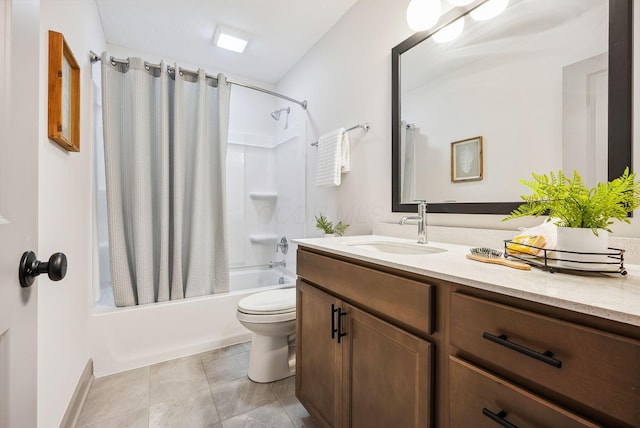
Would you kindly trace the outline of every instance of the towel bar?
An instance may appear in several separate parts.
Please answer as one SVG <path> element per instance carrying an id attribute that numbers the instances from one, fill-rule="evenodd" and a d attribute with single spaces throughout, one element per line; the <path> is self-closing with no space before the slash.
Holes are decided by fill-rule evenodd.
<path id="1" fill-rule="evenodd" d="M 370 129 L 370 125 L 367 123 L 363 124 L 359 124 L 354 126 L 347 129 L 345 129 L 345 132 L 360 128 L 366 133 Z M 317 147 L 318 145 L 318 141 L 316 141 L 310 144 L 313 146 Z"/>

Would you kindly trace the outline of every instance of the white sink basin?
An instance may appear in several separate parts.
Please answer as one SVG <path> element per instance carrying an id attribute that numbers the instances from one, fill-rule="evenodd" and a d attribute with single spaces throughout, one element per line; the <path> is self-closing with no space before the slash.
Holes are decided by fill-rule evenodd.
<path id="1" fill-rule="evenodd" d="M 405 243 L 389 241 L 363 241 L 361 242 L 347 242 L 342 245 L 363 249 L 370 250 L 382 253 L 394 254 L 415 255 L 434 254 L 447 251 L 447 250 L 422 244 L 412 243 Z"/>

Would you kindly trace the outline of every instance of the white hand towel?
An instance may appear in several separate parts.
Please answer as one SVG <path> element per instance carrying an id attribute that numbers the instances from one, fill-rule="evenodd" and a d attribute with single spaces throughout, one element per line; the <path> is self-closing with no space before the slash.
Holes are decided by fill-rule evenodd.
<path id="1" fill-rule="evenodd" d="M 339 128 L 320 137 L 318 141 L 316 180 L 316 186 L 339 186 L 341 182 L 342 152 L 342 142 L 344 133 L 344 128 Z"/>
<path id="2" fill-rule="evenodd" d="M 350 143 L 347 131 L 342 133 L 341 148 L 341 173 L 346 173 L 350 171 Z"/>

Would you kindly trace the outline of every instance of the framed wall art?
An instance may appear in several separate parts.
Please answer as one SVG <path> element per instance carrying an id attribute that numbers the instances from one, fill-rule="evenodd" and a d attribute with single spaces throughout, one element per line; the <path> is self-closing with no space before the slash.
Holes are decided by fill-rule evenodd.
<path id="1" fill-rule="evenodd" d="M 482 180 L 483 176 L 483 161 L 482 148 L 483 140 L 481 136 L 473 138 L 457 141 L 451 143 L 451 182 L 475 181 Z"/>
<path id="2" fill-rule="evenodd" d="M 76 152 L 80 151 L 79 119 L 80 89 L 80 69 L 73 55 L 62 34 L 54 31 L 49 31 L 48 93 L 48 137 L 66 150 Z"/>

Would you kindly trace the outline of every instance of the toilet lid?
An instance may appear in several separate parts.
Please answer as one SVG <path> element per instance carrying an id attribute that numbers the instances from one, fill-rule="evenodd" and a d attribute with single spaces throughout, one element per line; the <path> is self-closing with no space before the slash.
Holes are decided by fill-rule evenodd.
<path id="1" fill-rule="evenodd" d="M 238 309 L 242 312 L 250 314 L 265 314 L 282 313 L 295 311 L 296 305 L 296 288 L 288 288 L 286 289 L 281 289 L 265 291 L 248 296 L 240 300 L 238 304 Z"/>

